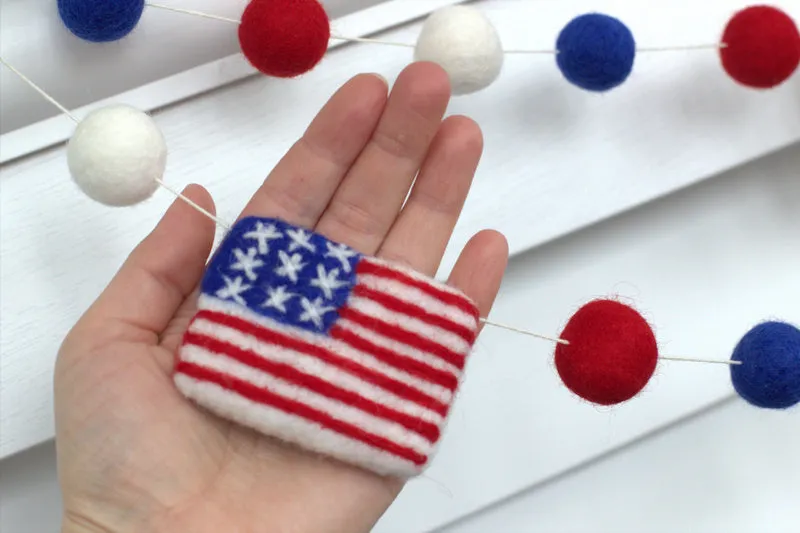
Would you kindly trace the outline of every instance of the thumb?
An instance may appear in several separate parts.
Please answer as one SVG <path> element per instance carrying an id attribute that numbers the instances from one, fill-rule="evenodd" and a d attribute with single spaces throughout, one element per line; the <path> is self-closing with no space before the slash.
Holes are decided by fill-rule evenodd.
<path id="1" fill-rule="evenodd" d="M 215 223 L 196 211 L 180 199 L 176 199 L 154 229 L 133 251 L 108 286 L 82 318 L 76 329 L 88 328 L 93 331 L 93 342 L 103 342 L 125 340 L 139 342 L 158 342 L 158 337 L 167 326 L 179 307 L 199 284 L 214 241 Z M 183 191 L 184 195 L 213 214 L 214 204 L 210 194 L 199 185 L 190 185 Z"/>

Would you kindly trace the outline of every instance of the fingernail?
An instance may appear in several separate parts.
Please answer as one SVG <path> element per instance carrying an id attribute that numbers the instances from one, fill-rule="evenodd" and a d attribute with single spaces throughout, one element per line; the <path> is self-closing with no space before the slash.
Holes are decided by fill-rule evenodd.
<path id="1" fill-rule="evenodd" d="M 388 87 L 388 80 L 382 75 L 378 73 L 371 73 L 369 74 L 379 79 Z"/>

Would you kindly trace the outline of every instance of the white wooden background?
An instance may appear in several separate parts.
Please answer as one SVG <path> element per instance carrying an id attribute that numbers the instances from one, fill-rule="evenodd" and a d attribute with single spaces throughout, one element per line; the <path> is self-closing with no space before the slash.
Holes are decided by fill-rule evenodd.
<path id="1" fill-rule="evenodd" d="M 546 331 L 559 331 L 577 307 L 590 298 L 616 294 L 635 303 L 655 329 L 661 353 L 726 359 L 747 329 L 770 316 L 800 324 L 800 230 L 800 143 L 790 149 L 718 176 L 711 180 L 517 256 L 510 266 L 494 315 L 496 319 Z M 733 394 L 729 370 L 723 366 L 661 361 L 646 389 L 632 401 L 610 409 L 584 403 L 567 392 L 554 367 L 551 346 L 497 330 L 486 330 L 481 337 L 439 455 L 425 478 L 417 480 L 390 510 L 378 532 L 426 531 L 451 520 L 470 508 L 476 509 L 554 477 L 663 426 Z M 800 421 L 800 408 L 777 414 L 757 410 L 756 416 L 794 426 Z M 676 449 L 663 461 L 680 462 L 685 450 Z M 742 496 L 761 490 L 756 486 L 737 487 Z M 740 473 L 752 468 L 743 455 Z M 785 458 L 788 467 L 800 458 Z M 768 533 L 767 528 L 752 533 Z"/>
<path id="2" fill-rule="evenodd" d="M 235 27 L 231 23 L 146 7 L 139 24 L 123 41 L 101 44 L 87 43 L 75 38 L 63 26 L 51 0 L 0 0 L 3 58 L 12 65 L 23 66 L 24 73 L 79 117 L 103 106 L 122 101 L 149 112 L 259 74 L 239 53 Z M 0 74 L 0 88 L 4 97 L 0 103 L 0 165 L 68 140 L 75 125 L 12 73 L 2 70 Z M 334 31 L 350 37 L 359 37 L 408 22 L 443 6 L 460 3 L 465 0 L 321 0 L 331 18 Z M 233 0 L 221 5 L 214 0 L 172 0 L 166 5 L 238 19 L 247 1 Z M 345 41 L 331 39 L 329 50 L 344 45 Z"/>
<path id="3" fill-rule="evenodd" d="M 90 104 L 199 66 L 214 62 L 239 52 L 236 31 L 230 24 L 146 7 L 139 24 L 124 40 L 100 45 L 83 41 L 74 37 L 62 24 L 54 0 L 0 0 L 3 57 L 12 64 L 24 66 L 27 75 L 59 96 L 59 101 L 72 110 Z M 5 133 L 58 114 L 56 110 L 11 76 L 0 81 L 0 91 L 5 96 L 0 105 L 0 133 Z M 166 0 L 160 3 L 173 7 L 189 9 L 237 19 L 247 4 L 247 0 Z M 377 4 L 386 3 L 386 0 L 321 0 L 331 18 L 340 22 L 341 18 Z M 415 10 L 407 7 L 406 12 Z"/>
<path id="4" fill-rule="evenodd" d="M 680 52 L 640 56 L 634 75 L 624 87 L 603 96 L 585 93 L 565 84 L 550 57 L 509 57 L 500 81 L 485 92 L 453 101 L 450 111 L 476 117 L 486 133 L 487 147 L 477 181 L 443 268 L 451 266 L 455 251 L 475 229 L 491 226 L 507 233 L 514 253 L 535 247 L 800 140 L 800 80 L 796 77 L 779 90 L 758 93 L 738 87 L 724 75 L 713 52 Z M 651 312 L 671 351 L 726 356 L 735 337 L 765 313 L 796 313 L 797 289 L 797 232 L 789 227 L 798 212 L 795 161 L 771 182 L 743 184 L 746 196 L 719 194 L 698 199 L 691 216 L 710 216 L 708 232 L 697 235 L 675 221 L 690 216 L 676 210 L 639 229 L 638 239 L 652 240 L 652 247 L 633 250 L 623 228 L 587 232 L 586 256 L 567 251 L 559 260 L 557 243 L 531 267 L 512 269 L 496 315 L 533 329 L 554 333 L 584 299 L 616 291 L 633 297 Z M 60 339 L 171 200 L 166 192 L 137 208 L 113 211 L 85 200 L 68 179 L 62 147 L 2 166 L 0 178 L 0 354 L 0 458 L 52 437 L 52 364 Z M 420 517 L 432 526 L 550 476 L 731 392 L 718 370 L 673 368 L 653 384 L 653 392 L 628 408 L 600 414 L 563 393 L 554 377 L 529 366 L 532 349 L 545 356 L 549 348 L 496 332 L 486 332 L 460 407 L 487 423 L 515 420 L 496 441 L 477 423 L 456 424 L 431 476 L 461 490 L 459 497 Z M 171 148 L 167 179 L 177 187 L 194 180 L 207 185 L 217 199 L 220 215 L 230 219 L 332 91 L 357 71 L 378 71 L 392 79 L 411 58 L 408 50 L 360 45 L 335 49 L 317 69 L 300 80 L 250 79 L 155 113 Z M 732 11 L 746 2 L 674 2 L 657 4 L 608 0 L 601 8 L 626 20 L 644 46 L 714 42 Z M 563 24 L 581 11 L 601 9 L 597 1 L 491 0 L 476 3 L 495 21 L 508 47 L 550 47 Z M 545 400 L 551 416 L 537 426 L 529 410 L 536 399 Z M 538 381 L 511 387 L 494 373 L 502 370 Z M 413 24 L 387 34 L 387 38 L 412 41 L 420 26 Z M 415 502 L 437 501 L 430 484 L 407 495 Z M 651 262 L 626 271 L 629 254 L 646 253 Z M 736 250 L 760 238 L 762 248 L 742 259 Z M 476 463 L 477 452 L 492 450 L 500 462 Z M 524 462 L 534 442 L 547 461 Z M 768 286 L 754 286 L 754 272 L 767 272 Z M 609 266 L 593 274 L 580 260 Z M 798 17 L 800 2 L 780 3 Z M 502 368 L 480 353 L 506 358 Z M 707 261 L 708 250 L 720 250 L 716 263 Z M 660 273 L 654 286 L 644 282 L 653 271 Z M 561 440 L 541 440 L 538 435 L 561 435 Z M 726 202 L 744 211 L 724 209 Z"/>
<path id="5" fill-rule="evenodd" d="M 557 380 L 548 345 L 488 330 L 471 364 L 466 385 L 434 468 L 407 488 L 376 529 L 375 533 L 420 533 L 450 522 L 440 533 L 554 533 L 674 533 L 795 533 L 800 519 L 795 487 L 800 469 L 798 411 L 770 412 L 753 408 L 734 397 L 725 367 L 664 362 L 642 396 L 620 408 L 599 409 L 575 400 Z M 746 327 L 768 314 L 798 320 L 795 303 L 800 297 L 796 266 L 800 259 L 797 233 L 800 209 L 800 143 L 790 148 L 512 259 L 497 315 L 532 323 L 555 323 L 571 301 L 597 290 L 615 290 L 635 299 L 656 323 L 661 345 L 672 352 L 725 357 Z M 0 462 L 0 532 L 13 533 L 56 531 L 61 517 L 52 443 L 31 449 Z M 708 404 L 716 406 L 695 419 L 665 426 Z M 721 398 L 732 398 L 719 408 Z"/>

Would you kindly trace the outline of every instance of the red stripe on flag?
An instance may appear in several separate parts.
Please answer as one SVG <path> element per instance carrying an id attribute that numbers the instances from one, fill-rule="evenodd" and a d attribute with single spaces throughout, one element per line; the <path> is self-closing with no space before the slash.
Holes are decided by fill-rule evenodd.
<path id="1" fill-rule="evenodd" d="M 225 389 L 236 393 L 245 398 L 260 404 L 272 407 L 292 415 L 297 416 L 318 424 L 330 430 L 373 447 L 410 461 L 416 465 L 420 466 L 426 463 L 426 457 L 412 449 L 398 444 L 381 436 L 375 435 L 349 423 L 338 419 L 324 412 L 315 409 L 303 403 L 288 399 L 234 377 L 191 363 L 179 361 L 175 371 L 197 380 L 215 384 Z"/>
<path id="2" fill-rule="evenodd" d="M 474 343 L 475 337 L 475 332 L 464 326 L 442 316 L 430 313 L 420 306 L 406 302 L 389 294 L 375 290 L 363 285 L 356 285 L 352 291 L 352 295 L 363 297 L 381 305 L 388 310 L 407 315 L 418 319 L 432 326 L 435 326 L 457 335 L 470 344 Z"/>
<path id="3" fill-rule="evenodd" d="M 445 303 L 458 308 L 472 316 L 478 321 L 479 316 L 479 311 L 471 301 L 465 297 L 446 291 L 424 281 L 415 278 L 402 272 L 369 261 L 367 257 L 358 262 L 356 269 L 356 274 L 373 275 L 400 282 L 409 286 L 416 288 Z"/>
<path id="4" fill-rule="evenodd" d="M 339 318 L 349 320 L 378 334 L 440 358 L 462 370 L 465 364 L 465 356 L 458 353 L 434 341 L 390 323 L 365 314 L 346 305 L 339 310 Z"/>
<path id="5" fill-rule="evenodd" d="M 449 407 L 439 400 L 400 381 L 341 356 L 330 350 L 259 326 L 241 318 L 209 310 L 200 310 L 193 320 L 203 319 L 226 326 L 253 337 L 265 343 L 273 344 L 314 357 L 385 389 L 407 400 L 414 402 L 443 416 L 447 415 Z M 449 386 L 450 380 L 441 378 L 441 374 L 449 375 L 404 356 L 393 356 L 390 360 L 376 356 L 370 352 L 366 352 L 388 365 L 410 374 L 422 380 L 444 386 L 451 390 L 456 386 Z"/>
<path id="6" fill-rule="evenodd" d="M 377 345 L 351 331 L 345 329 L 335 324 L 328 334 L 333 338 L 349 345 L 353 348 L 362 352 L 367 353 L 384 362 L 427 380 L 447 388 L 452 391 L 458 387 L 458 378 L 452 373 L 436 369 L 416 360 Z"/>
<path id="7" fill-rule="evenodd" d="M 289 365 L 265 359 L 256 353 L 206 335 L 189 332 L 184 335 L 183 345 L 195 345 L 236 360 L 248 366 L 262 371 L 296 386 L 302 387 L 384 420 L 396 423 L 434 443 L 440 438 L 440 429 L 434 424 L 377 403 L 357 393 L 339 387 L 325 380 L 300 371 Z"/>

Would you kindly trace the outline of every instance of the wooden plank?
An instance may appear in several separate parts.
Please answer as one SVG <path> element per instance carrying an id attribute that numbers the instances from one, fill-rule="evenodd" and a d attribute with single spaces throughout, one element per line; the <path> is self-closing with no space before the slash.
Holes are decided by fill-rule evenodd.
<path id="1" fill-rule="evenodd" d="M 800 139 L 798 78 L 772 92 L 754 92 L 738 87 L 724 76 L 713 53 L 678 53 L 641 57 L 634 77 L 623 88 L 605 95 L 588 94 L 566 85 L 549 57 L 509 57 L 500 81 L 485 92 L 454 100 L 449 113 L 465 113 L 477 119 L 486 134 L 486 152 L 472 193 L 442 269 L 449 269 L 459 248 L 474 231 L 489 226 L 505 232 L 516 254 L 717 174 Z M 126 255 L 154 224 L 171 199 L 165 192 L 139 207 L 117 211 L 96 205 L 81 195 L 69 180 L 62 147 L 3 165 L 0 180 L 0 319 L 2 323 L 0 370 L 0 458 L 52 437 L 52 365 L 62 337 L 111 277 Z M 378 71 L 392 79 L 411 60 L 409 50 L 364 45 L 343 47 L 329 55 L 324 64 L 301 80 L 278 80 L 254 77 L 155 113 L 171 149 L 167 180 L 177 187 L 189 182 L 201 182 L 214 193 L 222 217 L 232 219 L 266 174 L 332 92 L 355 72 Z M 608 3 L 609 10 L 629 22 L 644 46 L 713 41 L 733 6 L 683 1 L 650 6 L 634 1 Z M 551 46 L 561 25 L 574 14 L 597 7 L 594 2 L 527 2 L 496 0 L 478 3 L 497 24 L 509 48 Z M 578 292 L 530 293 L 558 323 L 583 296 L 606 292 L 608 282 L 582 286 Z M 493 343 L 492 352 L 528 355 L 514 339 L 490 334 L 481 343 Z M 420 26 L 416 24 L 387 33 L 384 37 L 412 42 Z M 538 292 L 542 279 L 519 271 L 521 287 Z M 571 269 L 600 260 L 603 255 L 570 255 Z M 494 385 L 490 381 L 471 394 L 492 395 Z M 598 233 L 597 254 L 613 234 Z M 560 406 L 559 417 L 572 416 L 569 407 Z M 684 398 L 686 409 L 695 407 L 696 399 Z M 507 316 L 527 316 L 522 307 Z M 682 27 L 678 43 L 672 28 Z M 787 6 L 799 15 L 797 1 Z"/>
<path id="2" fill-rule="evenodd" d="M 163 108 L 260 74 L 248 63 L 240 53 L 235 54 L 175 73 L 107 98 L 82 106 L 74 111 L 74 115 L 82 117 L 94 110 L 113 103 L 125 103 L 149 112 Z M 361 37 L 415 20 L 441 7 L 464 2 L 464 0 L 389 0 L 334 20 L 331 25 L 343 35 Z M 63 115 L 57 115 L 8 132 L 0 136 L 0 165 L 68 140 L 74 130 L 74 123 Z M 159 11 L 155 13 L 148 12 L 148 16 L 165 17 L 176 25 L 187 20 L 185 15 Z M 216 14 L 235 16 L 240 6 L 228 5 L 220 9 L 208 9 Z M 25 73 L 54 96 L 61 98 L 60 93 L 32 73 Z M 166 36 L 160 42 L 159 47 L 170 46 L 177 36 Z M 8 88 L 25 91 L 30 90 L 12 79 Z M 346 44 L 340 40 L 332 40 L 328 49 L 333 50 Z M 38 45 L 41 41 L 50 42 L 48 36 L 37 35 L 32 42 Z M 35 50 L 21 57 L 39 58 L 42 50 Z M 203 20 L 206 25 L 225 26 L 224 22 Z M 75 86 L 86 82 L 85 76 L 77 76 L 75 80 Z M 4 81 L 14 77 L 9 72 L 3 72 Z M 19 70 L 24 70 L 27 64 L 14 64 Z M 152 61 L 153 53 L 152 49 L 146 59 Z M 197 20 L 189 17 L 188 22 L 197 24 Z M 183 6 L 178 1 L 168 5 Z M 198 10 L 200 6 L 186 5 Z M 92 88 L 78 92 L 84 94 Z M 234 29 L 229 28 L 231 34 L 235 33 Z M 14 62 L 10 55 L 7 60 Z"/>

